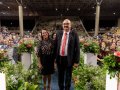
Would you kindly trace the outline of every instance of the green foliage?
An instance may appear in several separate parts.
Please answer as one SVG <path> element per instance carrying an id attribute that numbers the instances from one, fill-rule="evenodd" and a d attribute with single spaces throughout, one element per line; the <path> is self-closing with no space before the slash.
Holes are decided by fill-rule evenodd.
<path id="1" fill-rule="evenodd" d="M 85 65 L 83 63 L 83 57 L 81 54 L 81 57 L 80 64 L 78 68 L 74 68 L 73 73 L 73 77 L 75 90 L 105 90 L 105 77 L 106 75 L 103 69 L 100 67 L 99 66 L 97 67 Z"/>
<path id="2" fill-rule="evenodd" d="M 98 43 L 91 41 L 86 41 L 85 43 L 81 43 L 80 46 L 81 48 L 84 53 L 91 53 L 98 54 L 100 50 L 100 48 L 98 44 Z"/>
<path id="3" fill-rule="evenodd" d="M 34 51 L 34 47 L 35 45 L 33 41 L 28 41 L 24 42 L 20 43 L 20 44 L 18 48 L 18 53 L 20 54 L 24 52 L 32 53 Z"/>
<path id="4" fill-rule="evenodd" d="M 39 85 L 30 84 L 32 83 L 25 82 L 23 85 L 18 88 L 18 90 L 36 90 L 38 86 Z"/>
<path id="5" fill-rule="evenodd" d="M 29 72 L 29 77 L 28 81 L 31 81 L 35 83 L 33 84 L 38 84 L 39 83 L 40 84 L 41 77 L 40 72 L 38 68 L 38 62 L 37 57 L 35 53 L 32 53 L 33 61 L 35 61 L 31 64 L 28 74 Z"/>
<path id="6" fill-rule="evenodd" d="M 39 40 L 34 40 L 34 46 L 38 46 L 39 42 Z"/>
<path id="7" fill-rule="evenodd" d="M 4 63 L 7 62 L 11 61 L 6 57 L 2 57 L 4 58 L 0 59 L 0 68 L 4 67 Z"/>
<path id="8" fill-rule="evenodd" d="M 38 71 L 37 64 L 37 59 L 34 53 L 33 54 L 33 63 L 30 68 L 29 70 L 24 69 L 22 63 L 18 62 L 17 64 L 11 64 L 11 62 L 2 62 L 0 65 L 1 65 L 0 70 L 2 72 L 6 74 L 6 80 L 7 86 L 7 90 L 39 90 L 41 77 Z"/>
<path id="9" fill-rule="evenodd" d="M 104 57 L 103 64 L 104 62 L 104 70 L 109 72 L 107 73 L 110 74 L 111 79 L 112 78 L 116 76 L 120 73 L 120 61 L 119 60 L 120 58 L 115 56 L 116 55 L 111 54 L 109 55 Z"/>

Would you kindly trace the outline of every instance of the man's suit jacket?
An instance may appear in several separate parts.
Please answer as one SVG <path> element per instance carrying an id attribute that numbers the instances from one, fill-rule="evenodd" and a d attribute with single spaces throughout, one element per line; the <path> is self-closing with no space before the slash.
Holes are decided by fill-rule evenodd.
<path id="1" fill-rule="evenodd" d="M 76 32 L 77 31 L 71 30 L 69 34 L 68 44 L 68 48 L 67 55 L 68 53 L 67 58 L 68 62 L 68 66 L 71 66 L 75 63 L 79 63 L 80 57 L 80 49 L 79 38 Z M 61 30 L 57 32 L 56 35 L 55 45 L 55 49 L 56 53 L 55 51 L 56 55 L 55 53 L 56 57 L 56 62 L 58 62 L 60 55 L 59 57 L 60 53 L 60 49 L 61 43 L 63 32 L 63 30 Z"/>

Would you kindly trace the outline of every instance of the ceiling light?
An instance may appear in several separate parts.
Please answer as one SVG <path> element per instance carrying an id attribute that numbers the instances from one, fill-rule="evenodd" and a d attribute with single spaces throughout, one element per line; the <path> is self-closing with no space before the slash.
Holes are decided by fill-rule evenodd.
<path id="1" fill-rule="evenodd" d="M 0 4 L 3 4 L 3 2 L 0 2 Z"/>
<path id="2" fill-rule="evenodd" d="M 80 11 L 80 8 L 78 8 L 78 11 Z"/>
<path id="3" fill-rule="evenodd" d="M 0 12 L 3 14 L 5 14 L 5 12 Z"/>
<path id="4" fill-rule="evenodd" d="M 28 7 L 24 6 L 24 10 L 25 9 Z"/>
<path id="5" fill-rule="evenodd" d="M 69 11 L 69 8 L 67 8 L 67 11 Z"/>
<path id="6" fill-rule="evenodd" d="M 8 8 L 9 9 L 10 9 L 9 5 Z"/>
<path id="7" fill-rule="evenodd" d="M 59 9 L 56 8 L 55 10 L 57 11 Z"/>
<path id="8" fill-rule="evenodd" d="M 96 7 L 93 6 L 92 8 L 94 9 Z"/>
<path id="9" fill-rule="evenodd" d="M 117 13 L 114 12 L 113 14 L 115 15 Z"/>

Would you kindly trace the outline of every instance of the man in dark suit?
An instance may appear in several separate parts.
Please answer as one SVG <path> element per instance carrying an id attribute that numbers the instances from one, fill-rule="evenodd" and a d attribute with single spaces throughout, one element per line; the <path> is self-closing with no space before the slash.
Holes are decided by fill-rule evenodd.
<path id="1" fill-rule="evenodd" d="M 69 19 L 65 19 L 63 22 L 63 30 L 57 32 L 56 35 L 55 47 L 56 55 L 55 53 L 56 57 L 56 61 L 58 69 L 58 80 L 59 90 L 70 90 L 71 82 L 72 72 L 73 66 L 76 67 L 77 67 L 79 62 L 80 56 L 80 47 L 78 34 L 75 32 L 77 31 L 71 30 L 71 21 Z M 65 83 L 65 87 L 64 85 Z"/>

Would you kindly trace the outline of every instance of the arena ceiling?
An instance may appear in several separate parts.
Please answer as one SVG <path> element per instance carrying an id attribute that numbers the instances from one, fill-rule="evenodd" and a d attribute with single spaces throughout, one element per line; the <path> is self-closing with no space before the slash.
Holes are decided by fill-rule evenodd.
<path id="1" fill-rule="evenodd" d="M 22 3 L 24 11 L 24 16 L 72 16 L 89 17 L 87 18 L 91 17 L 95 17 L 96 7 L 96 0 L 0 0 L 0 16 L 18 16 L 18 3 Z M 106 18 L 118 18 L 120 15 L 120 0 L 103 0 L 101 4 L 101 12 L 100 16 Z M 97 0 L 99 1 L 101 0 Z"/>

